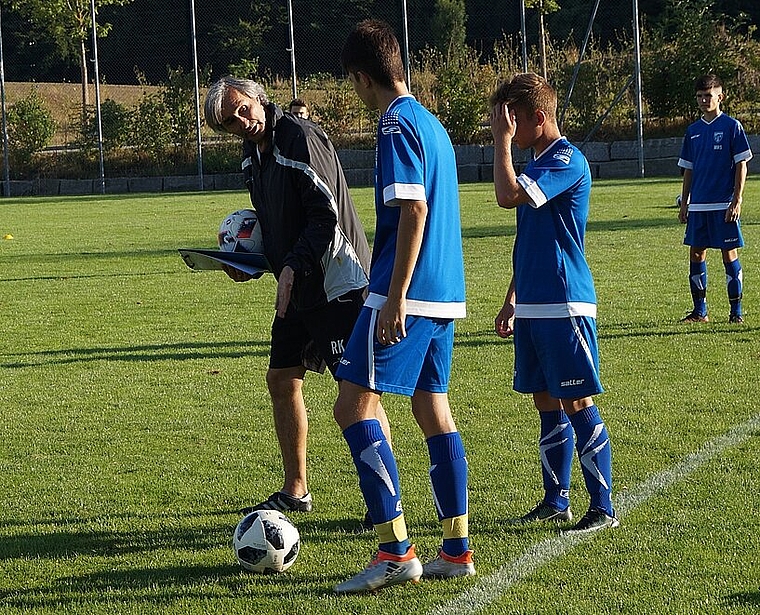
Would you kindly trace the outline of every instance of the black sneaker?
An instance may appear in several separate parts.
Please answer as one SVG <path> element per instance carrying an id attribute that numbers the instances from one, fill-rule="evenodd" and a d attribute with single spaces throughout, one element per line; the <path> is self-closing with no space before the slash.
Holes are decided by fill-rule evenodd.
<path id="1" fill-rule="evenodd" d="M 729 316 L 729 320 L 728 322 L 732 324 L 740 324 L 744 323 L 744 321 L 742 315 L 736 314 L 732 314 Z"/>
<path id="2" fill-rule="evenodd" d="M 685 323 L 705 323 L 710 321 L 707 314 L 702 315 L 696 311 L 692 311 L 678 322 Z"/>
<path id="3" fill-rule="evenodd" d="M 620 525 L 619 520 L 614 516 L 607 515 L 604 511 L 592 508 L 591 507 L 588 511 L 576 525 L 564 532 L 570 534 L 589 533 L 608 528 L 614 528 Z"/>
<path id="4" fill-rule="evenodd" d="M 257 510 L 274 510 L 282 512 L 310 512 L 312 509 L 312 496 L 308 493 L 299 498 L 280 491 L 278 491 L 269 496 L 267 500 L 256 505 L 244 508 L 240 510 L 241 514 L 246 515 Z"/>
<path id="5" fill-rule="evenodd" d="M 563 510 L 559 510 L 548 504 L 542 501 L 537 504 L 536 507 L 522 517 L 511 519 L 510 523 L 516 525 L 522 525 L 536 523 L 552 522 L 557 523 L 571 521 L 573 516 L 569 506 Z"/>

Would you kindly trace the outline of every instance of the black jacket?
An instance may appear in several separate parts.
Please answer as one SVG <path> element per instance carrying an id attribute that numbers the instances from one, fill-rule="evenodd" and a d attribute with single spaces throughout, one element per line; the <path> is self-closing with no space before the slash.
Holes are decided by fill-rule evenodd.
<path id="1" fill-rule="evenodd" d="M 253 206 L 260 220 L 266 254 L 276 278 L 287 264 L 296 274 L 290 303 L 299 311 L 317 308 L 352 290 L 364 288 L 368 282 L 370 252 L 365 233 L 354 207 L 336 151 L 325 133 L 313 123 L 282 112 L 280 108 L 270 103 L 266 108 L 267 122 L 271 129 L 271 147 L 259 157 L 256 144 L 245 140 L 242 168 Z"/>

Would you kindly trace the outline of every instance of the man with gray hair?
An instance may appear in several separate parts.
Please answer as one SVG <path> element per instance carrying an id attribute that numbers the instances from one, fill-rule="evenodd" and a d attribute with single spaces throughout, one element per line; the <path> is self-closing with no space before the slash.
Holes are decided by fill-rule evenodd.
<path id="1" fill-rule="evenodd" d="M 284 466 L 284 486 L 262 503 L 242 509 L 242 513 L 263 509 L 309 512 L 313 506 L 307 483 L 306 457 L 308 422 L 302 387 L 306 370 L 324 372 L 325 365 L 334 376 L 348 338 L 362 307 L 368 279 L 370 251 L 364 231 L 353 204 L 339 159 L 331 141 L 317 125 L 287 113 L 270 101 L 263 87 L 255 81 L 227 76 L 217 81 L 208 90 L 204 107 L 206 123 L 214 130 L 234 134 L 243 140 L 242 168 L 246 185 L 261 226 L 265 252 L 278 283 L 271 337 L 269 366 L 266 379 L 273 406 L 274 422 Z M 226 272 L 236 283 L 250 280 L 251 276 L 227 267 Z M 389 433 L 387 419 L 383 411 L 383 429 Z"/>

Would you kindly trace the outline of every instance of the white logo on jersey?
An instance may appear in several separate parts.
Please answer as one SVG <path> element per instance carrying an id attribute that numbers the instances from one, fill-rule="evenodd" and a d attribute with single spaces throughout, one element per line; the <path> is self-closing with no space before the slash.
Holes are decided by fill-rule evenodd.
<path id="1" fill-rule="evenodd" d="M 573 149 L 568 147 L 567 148 L 563 148 L 554 153 L 553 158 L 560 160 L 566 164 L 569 164 L 571 158 L 573 154 Z"/>
<path id="2" fill-rule="evenodd" d="M 721 143 L 723 139 L 723 132 L 715 132 L 713 135 L 715 144 L 716 143 Z"/>
<path id="3" fill-rule="evenodd" d="M 331 343 L 331 350 L 333 355 L 343 354 L 344 350 L 344 342 L 343 338 L 338 340 L 333 340 L 329 343 Z"/>
<path id="4" fill-rule="evenodd" d="M 381 119 L 381 131 L 384 135 L 401 133 L 401 131 L 398 120 L 399 120 L 399 115 L 398 111 L 392 111 L 385 114 Z"/>

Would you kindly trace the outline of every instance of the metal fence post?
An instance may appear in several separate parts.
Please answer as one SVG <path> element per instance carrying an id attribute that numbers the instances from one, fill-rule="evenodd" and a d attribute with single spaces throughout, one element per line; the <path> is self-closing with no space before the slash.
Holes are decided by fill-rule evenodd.
<path id="1" fill-rule="evenodd" d="M 5 96 L 5 82 L 3 53 L 2 36 L 2 9 L 0 6 L 0 111 L 2 115 L 3 160 L 4 174 L 4 186 L 3 195 L 10 196 L 11 191 L 10 187 L 9 160 L 8 143 L 6 99 Z"/>

